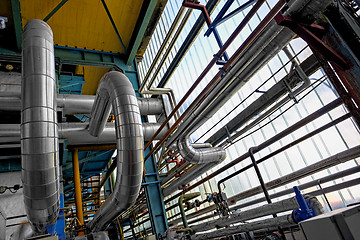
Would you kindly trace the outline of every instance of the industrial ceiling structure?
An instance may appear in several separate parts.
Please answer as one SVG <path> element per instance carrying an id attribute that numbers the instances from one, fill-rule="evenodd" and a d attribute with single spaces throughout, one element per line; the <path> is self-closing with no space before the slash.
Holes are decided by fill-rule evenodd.
<path id="1" fill-rule="evenodd" d="M 360 167 L 360 51 L 360 2 L 356 0 L 251 0 L 247 1 L 109 0 L 1 0 L 0 8 L 0 239 L 283 239 L 360 239 L 357 223 L 360 219 Z"/>

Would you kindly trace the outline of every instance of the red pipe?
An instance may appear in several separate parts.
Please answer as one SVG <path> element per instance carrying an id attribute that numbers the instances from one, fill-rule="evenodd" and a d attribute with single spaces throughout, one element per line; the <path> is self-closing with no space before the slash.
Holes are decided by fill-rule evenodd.
<path id="1" fill-rule="evenodd" d="M 195 3 L 187 1 L 184 1 L 183 6 L 186 7 L 194 9 L 201 10 L 207 24 L 209 27 L 212 23 L 210 17 L 206 8 L 204 5 L 202 5 Z"/>
<path id="2" fill-rule="evenodd" d="M 255 14 L 265 1 L 266 0 L 258 0 L 253 7 L 245 17 L 243 20 L 235 30 L 219 51 L 214 57 L 198 78 L 173 110 L 155 133 L 148 143 L 145 145 L 144 150 L 146 150 L 150 145 L 155 138 L 167 124 L 190 95 L 203 79 L 205 76 L 215 64 L 220 56 L 224 53 L 229 46 L 246 25 Z M 156 145 L 145 158 L 145 160 L 149 158 L 150 155 L 154 153 L 154 152 L 164 141 L 173 131 L 175 128 L 187 114 L 187 111 L 179 117 L 180 121 L 178 120 L 168 131 L 164 136 Z M 228 61 L 230 65 L 234 60 L 233 58 Z M 280 0 L 277 6 L 281 1 L 281 5 L 284 5 L 284 1 Z"/>
<path id="3" fill-rule="evenodd" d="M 277 4 L 274 7 L 260 23 L 256 28 L 249 36 L 240 47 L 223 67 L 213 78 L 210 83 L 206 86 L 200 94 L 185 111 L 172 126 L 168 131 L 160 140 L 149 153 L 145 158 L 146 161 L 159 147 L 164 141 L 175 129 L 180 123 L 198 103 L 202 102 L 206 97 L 209 90 L 217 83 L 224 71 L 227 71 L 230 66 L 251 43 L 280 10 L 284 6 L 285 2 L 284 0 L 279 0 Z M 146 144 L 145 149 L 149 147 L 151 143 L 157 135 L 180 107 L 201 81 L 210 70 L 215 64 L 218 58 L 217 56 L 221 56 L 239 33 L 245 27 L 247 23 L 260 7 L 265 0 L 259 0 L 225 43 L 223 46 L 204 70 L 189 90 L 174 109 L 164 123 L 160 127 L 149 142 Z"/>

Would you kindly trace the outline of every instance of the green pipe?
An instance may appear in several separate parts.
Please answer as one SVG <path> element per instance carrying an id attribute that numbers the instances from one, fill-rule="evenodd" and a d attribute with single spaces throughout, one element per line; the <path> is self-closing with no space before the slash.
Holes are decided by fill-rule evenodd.
<path id="1" fill-rule="evenodd" d="M 200 192 L 194 192 L 196 193 L 191 193 L 183 195 L 180 196 L 178 200 L 178 204 L 180 211 L 183 223 L 183 227 L 186 228 L 188 228 L 188 225 L 185 212 L 183 205 L 183 203 L 188 201 L 196 197 L 200 196 Z"/>

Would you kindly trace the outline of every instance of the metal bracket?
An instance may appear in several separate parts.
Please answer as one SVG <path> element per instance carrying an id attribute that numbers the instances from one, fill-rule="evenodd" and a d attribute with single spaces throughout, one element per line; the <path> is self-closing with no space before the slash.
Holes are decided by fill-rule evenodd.
<path id="1" fill-rule="evenodd" d="M 280 11 L 274 18 L 277 23 L 282 26 L 288 27 L 290 29 L 305 41 L 311 47 L 322 53 L 328 60 L 334 63 L 342 69 L 344 70 L 349 69 L 349 65 L 347 61 L 337 53 L 329 46 L 324 43 L 317 35 L 324 33 L 325 29 L 321 26 L 314 24 L 309 25 L 300 23 L 290 18 L 292 17 L 284 16 Z"/>
<path id="2" fill-rule="evenodd" d="M 5 29 L 6 28 L 6 24 L 4 23 L 8 22 L 8 18 L 6 17 L 4 17 L 0 16 L 0 29 Z"/>

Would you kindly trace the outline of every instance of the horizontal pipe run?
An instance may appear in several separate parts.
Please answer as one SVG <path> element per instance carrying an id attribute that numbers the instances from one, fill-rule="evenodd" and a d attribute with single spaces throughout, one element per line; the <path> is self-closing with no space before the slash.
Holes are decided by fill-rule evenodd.
<path id="1" fill-rule="evenodd" d="M 357 166 L 350 169 L 345 170 L 341 172 L 335 173 L 331 175 L 318 179 L 309 182 L 298 186 L 300 190 L 305 190 L 309 188 L 317 186 L 319 182 L 321 183 L 325 183 L 341 178 L 360 172 L 360 166 Z M 251 201 L 248 201 L 242 204 L 237 205 L 230 207 L 230 211 L 234 211 L 255 205 L 266 201 L 265 197 L 261 197 Z M 216 205 L 209 205 L 211 206 L 198 210 L 197 212 L 186 215 L 188 219 L 197 217 L 213 211 L 216 209 Z M 285 196 L 294 192 L 292 188 L 287 189 L 270 195 L 271 198 L 273 199 Z M 322 195 L 322 192 L 317 190 L 310 192 L 306 193 L 307 195 L 316 196 Z M 325 193 L 329 193 L 330 191 L 334 191 L 344 188 L 342 187 L 338 187 L 334 188 L 324 188 Z M 182 221 L 178 218 L 171 222 L 172 225 Z M 201 220 L 196 219 L 189 221 L 189 225 L 190 224 Z M 207 215 L 207 218 L 214 217 L 213 212 L 211 215 Z M 346 185 L 351 184 L 351 182 Z M 177 207 L 175 204 L 173 206 Z M 168 220 L 172 219 L 170 217 Z M 338 184 L 334 186 L 338 186 Z"/>
<path id="2" fill-rule="evenodd" d="M 288 144 L 269 154 L 256 161 L 257 163 L 258 164 L 263 162 L 268 159 L 272 157 L 301 142 L 329 128 L 351 117 L 351 115 L 349 114 L 345 114 L 345 115 L 315 130 L 296 140 Z M 218 188 L 219 192 L 222 192 L 221 185 L 221 184 L 230 179 L 251 168 L 252 168 L 252 164 L 249 164 L 249 165 L 233 173 L 218 181 Z"/>
<path id="3" fill-rule="evenodd" d="M 318 162 L 296 171 L 292 173 L 271 181 L 265 184 L 268 189 L 273 189 L 279 186 L 281 186 L 289 183 L 295 181 L 304 177 L 339 164 L 351 160 L 360 156 L 360 145 L 336 154 Z M 229 198 L 228 201 L 231 205 L 242 199 L 247 198 L 253 196 L 262 192 L 261 186 L 257 186 L 257 187 L 247 190 L 241 193 L 235 195 Z"/>
<path id="4" fill-rule="evenodd" d="M 296 96 L 310 85 L 310 81 L 308 77 L 318 69 L 319 65 L 315 57 L 311 56 L 305 60 L 302 65 L 306 66 L 308 68 L 303 70 L 290 55 L 289 58 L 294 64 L 295 62 L 296 73 L 290 74 L 285 77 L 280 81 L 272 86 L 268 91 L 263 94 L 235 117 L 227 123 L 225 127 L 220 129 L 205 141 L 214 144 L 212 145 L 217 145 L 226 138 L 226 143 L 230 143 L 238 137 L 256 125 L 290 100 L 295 98 Z M 266 111 L 265 110 L 289 91 L 288 87 L 294 88 L 302 81 L 303 81 L 302 85 L 289 93 L 289 94 L 280 100 L 274 105 Z M 231 136 L 230 135 L 251 120 L 255 116 L 257 116 L 255 120 L 250 123 L 245 127 Z M 286 46 L 283 50 L 288 53 Z M 219 146 L 224 146 L 224 143 Z M 301 76 L 301 79 L 297 76 Z M 262 116 L 259 116 L 260 112 Z"/>
<path id="5" fill-rule="evenodd" d="M 360 166 L 356 166 L 356 167 L 339 172 L 333 174 L 319 179 L 314 180 L 304 184 L 299 185 L 298 188 L 301 190 L 305 190 L 309 188 L 318 186 L 319 182 L 322 184 L 325 183 L 354 174 L 360 172 Z M 254 205 L 260 203 L 266 200 L 264 199 L 266 198 L 260 198 L 238 205 L 233 206 L 229 209 L 232 210 L 240 209 Z M 284 190 L 270 195 L 271 198 L 276 198 L 280 197 L 293 193 L 293 189 L 289 187 L 289 189 Z M 316 194 L 317 190 L 312 192 L 306 193 L 312 196 L 317 196 L 322 194 L 323 193 Z"/>
<path id="6" fill-rule="evenodd" d="M 236 37 L 242 30 L 260 7 L 265 0 L 259 0 L 255 5 L 250 11 L 245 18 L 235 30 L 219 51 L 210 62 L 184 96 L 179 102 L 177 106 L 173 110 L 163 124 L 159 129 L 154 135 L 152 139 L 146 144 L 145 149 L 147 149 L 155 138 L 157 134 L 159 134 L 161 130 L 170 120 L 187 99 L 204 78 L 211 69 L 216 63 L 218 59 L 226 50 Z M 194 106 L 199 102 L 209 90 L 217 81 L 221 76 L 223 72 L 219 71 L 218 73 L 208 85 L 196 99 L 179 118 L 174 124 L 168 131 L 165 135 L 155 146 L 145 158 L 145 160 L 151 156 L 164 141 L 174 130 L 177 126 L 187 114 L 190 110 Z M 231 58 L 223 68 L 226 71 L 234 61 L 236 59 Z M 279 1 L 283 3 L 282 0 Z"/>
<path id="7" fill-rule="evenodd" d="M 67 144 L 70 145 L 100 144 L 112 144 L 116 143 L 115 123 L 107 123 L 102 134 L 98 137 L 91 136 L 88 131 L 88 123 L 74 123 L 68 122 L 58 124 L 59 128 L 59 137 L 68 140 Z M 12 141 L 20 141 L 20 125 L 16 124 L 0 124 L 0 143 L 3 137 L 14 137 Z M 149 140 L 153 135 L 153 134 L 159 127 L 161 123 L 143 123 L 142 126 L 145 141 Z M 166 127 L 158 136 L 156 139 L 160 139 L 160 137 L 164 135 L 167 129 Z"/>
<path id="8" fill-rule="evenodd" d="M 341 105 L 342 102 L 341 99 L 336 99 L 330 103 L 306 117 L 301 120 L 278 134 L 259 145 L 254 149 L 254 153 L 255 153 L 265 148 L 278 141 L 284 137 L 299 129 L 309 123 L 321 116 Z M 248 158 L 249 156 L 248 152 L 247 152 L 229 163 L 210 174 L 206 177 L 195 183 L 189 187 L 183 190 L 183 192 L 175 195 L 165 201 L 165 204 L 177 198 L 183 193 L 191 190 L 207 181 L 237 164 Z"/>
<path id="9" fill-rule="evenodd" d="M 295 197 L 292 198 L 273 203 L 268 204 L 248 210 L 237 213 L 224 217 L 214 220 L 203 223 L 196 225 L 190 227 L 195 232 L 202 232 L 207 231 L 214 228 L 220 228 L 225 227 L 228 225 L 244 221 L 274 214 L 287 211 L 292 210 L 299 208 L 299 206 Z"/>
<path id="10" fill-rule="evenodd" d="M 292 173 L 271 181 L 264 185 L 269 189 L 273 189 L 284 185 L 315 173 L 320 171 L 347 161 L 351 160 L 360 156 L 360 146 L 356 146 L 356 147 L 349 149 L 318 162 L 301 169 Z M 230 205 L 234 204 L 238 201 L 260 194 L 262 191 L 261 185 L 253 188 L 240 193 L 229 198 L 228 197 L 228 202 Z M 216 206 L 210 206 L 207 208 L 211 209 Z M 207 212 L 206 208 L 201 210 L 204 212 Z"/>
<path id="11" fill-rule="evenodd" d="M 58 94 L 56 98 L 57 105 L 58 111 L 62 110 L 64 114 L 71 114 L 69 115 L 78 114 L 90 114 L 94 103 L 95 97 L 94 95 L 86 95 L 64 94 Z M 161 99 L 153 98 L 137 98 L 140 111 L 141 115 L 158 115 L 162 114 L 164 110 L 163 103 Z M 16 96 L 0 96 L 0 110 L 13 111 L 20 111 L 21 107 L 21 96 L 20 95 Z"/>
<path id="12" fill-rule="evenodd" d="M 279 226 L 286 226 L 295 224 L 295 222 L 294 222 L 291 214 L 287 215 L 286 215 L 274 218 L 256 221 L 235 226 L 203 234 L 197 234 L 190 237 L 193 240 L 210 239 L 227 236 L 243 232 L 248 232 L 256 230 L 265 229 L 271 230 L 275 229 Z"/>

